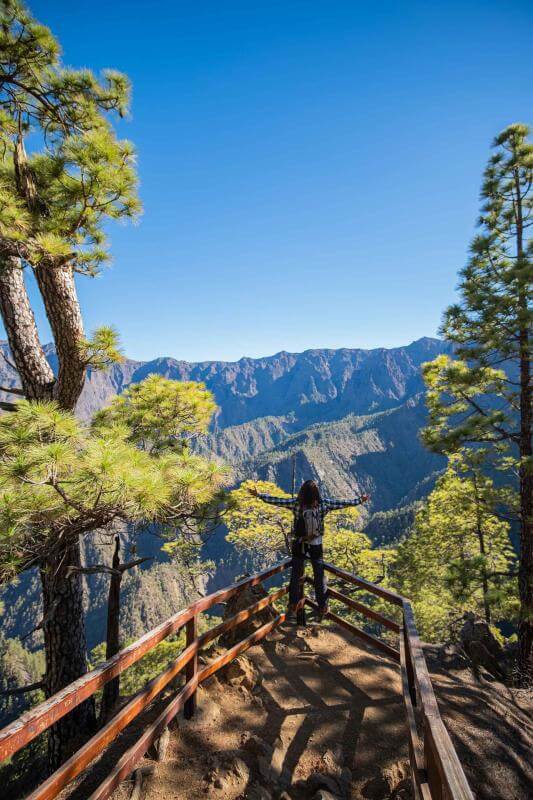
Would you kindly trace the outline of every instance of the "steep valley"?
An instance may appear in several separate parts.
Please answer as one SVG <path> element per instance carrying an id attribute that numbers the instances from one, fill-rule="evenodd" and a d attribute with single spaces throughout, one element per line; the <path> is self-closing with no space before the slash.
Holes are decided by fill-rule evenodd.
<path id="1" fill-rule="evenodd" d="M 76 412 L 85 420 L 129 385 L 155 372 L 173 379 L 203 381 L 213 393 L 219 408 L 210 433 L 194 445 L 199 452 L 231 465 L 234 485 L 246 478 L 269 479 L 290 492 L 294 456 L 297 482 L 314 476 L 328 495 L 348 497 L 365 491 L 372 497 L 361 520 L 371 538 L 382 545 L 404 534 L 412 520 L 414 503 L 430 491 L 436 474 L 442 469 L 443 460 L 425 450 L 417 437 L 425 418 L 421 364 L 450 349 L 442 340 L 424 338 L 402 348 L 367 350 L 312 350 L 300 354 L 280 353 L 264 359 L 245 358 L 233 363 L 212 361 L 195 364 L 164 357 L 147 362 L 127 360 L 102 372 L 90 372 Z M 154 559 L 126 576 L 123 585 L 122 631 L 124 639 L 136 637 L 184 604 L 197 592 L 160 550 L 160 540 L 146 532 L 134 542 L 138 553 Z M 8 637 L 27 637 L 40 620 L 38 576 L 29 573 L 0 593 L 4 606 L 2 633 Z M 204 554 L 216 562 L 216 572 L 198 588 L 215 588 L 227 582 L 243 569 L 242 558 L 226 543 L 222 527 L 210 538 Z M 87 578 L 87 624 L 90 647 L 104 639 L 108 577 L 99 575 Z M 110 544 L 99 535 L 85 541 L 86 562 L 110 562 Z M 5 360 L 0 365 L 0 383 L 5 386 L 16 386 L 16 375 Z M 39 647 L 39 633 L 31 634 L 24 644 Z M 55 352 L 48 346 L 47 355 L 55 368 Z M 1 344 L 0 349 L 8 357 L 7 345 Z M 133 534 L 124 532 L 125 545 Z"/>

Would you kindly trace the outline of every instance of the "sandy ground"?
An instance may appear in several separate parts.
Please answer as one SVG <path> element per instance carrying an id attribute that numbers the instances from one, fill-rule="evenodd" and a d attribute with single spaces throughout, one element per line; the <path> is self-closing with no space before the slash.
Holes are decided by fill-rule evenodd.
<path id="1" fill-rule="evenodd" d="M 248 682 L 250 687 L 228 685 L 225 679 L 212 681 L 200 695 L 198 717 L 190 722 L 180 721 L 172 737 L 165 761 L 158 766 L 156 775 L 146 783 L 146 800 L 188 800 L 208 796 L 223 800 L 234 798 L 278 798 L 297 800 L 314 797 L 372 798 L 409 797 L 409 793 L 396 791 L 407 784 L 407 745 L 398 669 L 394 662 L 374 653 L 346 637 L 338 630 L 325 626 L 300 629 L 288 625 L 283 631 L 274 633 L 264 647 L 256 647 L 247 653 L 255 674 Z M 332 793 L 320 795 L 321 789 Z"/>

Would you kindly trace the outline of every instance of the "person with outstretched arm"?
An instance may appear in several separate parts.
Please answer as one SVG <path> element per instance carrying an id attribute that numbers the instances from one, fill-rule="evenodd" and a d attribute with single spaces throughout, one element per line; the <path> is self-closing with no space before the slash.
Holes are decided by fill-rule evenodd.
<path id="1" fill-rule="evenodd" d="M 347 501 L 321 497 L 317 482 L 308 479 L 302 485 L 296 498 L 283 498 L 261 493 L 254 487 L 249 490 L 251 494 L 266 503 L 293 510 L 293 539 L 291 551 L 292 560 L 289 593 L 289 606 L 287 616 L 287 621 L 295 621 L 297 606 L 299 599 L 299 584 L 304 572 L 305 558 L 309 556 L 312 566 L 316 601 L 319 608 L 318 617 L 320 622 L 328 611 L 328 601 L 327 580 L 324 569 L 322 540 L 324 532 L 324 521 L 326 514 L 331 511 L 359 505 L 369 499 L 367 495 Z"/>

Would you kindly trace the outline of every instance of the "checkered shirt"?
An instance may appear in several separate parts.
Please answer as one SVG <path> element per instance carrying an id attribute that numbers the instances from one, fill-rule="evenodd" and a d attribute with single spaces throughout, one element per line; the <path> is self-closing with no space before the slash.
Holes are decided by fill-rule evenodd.
<path id="1" fill-rule="evenodd" d="M 324 533 L 324 519 L 327 514 L 332 511 L 350 507 L 358 506 L 363 502 L 362 498 L 356 498 L 352 500 L 338 500 L 330 498 L 322 498 L 318 506 L 319 516 L 319 535 L 310 543 L 315 544 L 320 544 Z M 294 532 L 300 508 L 296 498 L 283 498 L 262 493 L 258 493 L 257 497 L 266 503 L 288 509 L 292 510 L 293 514 L 293 532 Z"/>

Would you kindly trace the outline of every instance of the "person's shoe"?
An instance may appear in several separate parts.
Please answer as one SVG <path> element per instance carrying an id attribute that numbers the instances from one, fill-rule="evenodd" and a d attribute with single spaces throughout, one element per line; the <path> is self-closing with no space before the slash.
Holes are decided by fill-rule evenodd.
<path id="1" fill-rule="evenodd" d="M 317 620 L 318 622 L 322 622 L 326 615 L 327 615 L 329 611 L 329 607 L 327 604 L 326 606 L 319 608 L 317 612 Z"/>
<path id="2" fill-rule="evenodd" d="M 289 605 L 287 610 L 286 615 L 285 621 L 291 623 L 296 623 L 297 621 L 297 606 L 295 605 Z"/>

